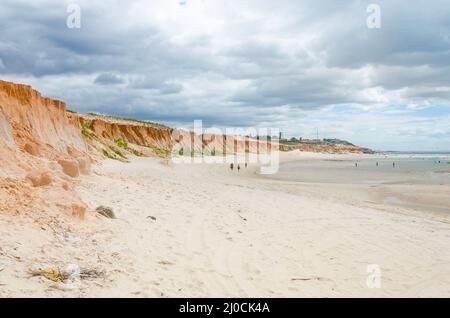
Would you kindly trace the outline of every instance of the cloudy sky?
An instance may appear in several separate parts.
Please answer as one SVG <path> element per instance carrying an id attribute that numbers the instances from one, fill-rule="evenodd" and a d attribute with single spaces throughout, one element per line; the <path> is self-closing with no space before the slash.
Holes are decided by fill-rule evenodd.
<path id="1" fill-rule="evenodd" d="M 205 126 L 228 127 L 278 127 L 288 136 L 315 137 L 317 129 L 322 138 L 340 138 L 379 150 L 450 150 L 450 6 L 448 0 L 331 1 L 319 0 L 107 0 L 52 0 L 2 0 L 0 4 L 0 78 L 32 85 L 46 95 L 66 101 L 71 109 L 81 112 L 96 112 L 164 122 L 175 127 L 191 127 L 194 119 L 202 119 Z M 367 6 L 372 3 L 380 4 L 381 12 L 381 28 L 367 28 Z M 81 28 L 67 28 L 68 6 L 73 2 L 81 7 Z"/>

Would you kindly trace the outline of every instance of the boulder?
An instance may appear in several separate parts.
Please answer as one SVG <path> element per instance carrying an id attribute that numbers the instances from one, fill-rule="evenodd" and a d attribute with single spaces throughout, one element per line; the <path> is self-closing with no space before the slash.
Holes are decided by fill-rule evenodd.
<path id="1" fill-rule="evenodd" d="M 79 218 L 84 219 L 86 212 L 86 207 L 80 204 L 74 204 L 76 203 L 72 204 L 72 215 Z"/>
<path id="2" fill-rule="evenodd" d="M 100 206 L 96 208 L 96 212 L 103 216 L 109 218 L 114 219 L 116 218 L 112 208 L 101 206 Z"/>
<path id="3" fill-rule="evenodd" d="M 51 175 L 47 172 L 42 173 L 38 172 L 35 171 L 28 174 L 26 177 L 27 180 L 31 181 L 33 187 L 38 187 L 50 185 L 52 183 L 52 179 Z"/>
<path id="4" fill-rule="evenodd" d="M 59 160 L 58 162 L 62 168 L 64 173 L 69 176 L 73 178 L 78 177 L 80 173 L 80 171 L 78 161 L 74 160 Z"/>
<path id="5" fill-rule="evenodd" d="M 25 152 L 26 152 L 33 156 L 40 156 L 40 152 L 38 146 L 34 144 L 32 144 L 26 143 L 24 147 Z"/>

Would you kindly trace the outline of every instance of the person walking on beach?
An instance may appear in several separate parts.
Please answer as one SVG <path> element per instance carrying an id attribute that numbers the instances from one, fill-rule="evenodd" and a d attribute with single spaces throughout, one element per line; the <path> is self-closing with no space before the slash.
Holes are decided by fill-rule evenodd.
<path id="1" fill-rule="evenodd" d="M 395 162 L 393 162 L 393 168 L 395 168 Z"/>
<path id="2" fill-rule="evenodd" d="M 233 172 L 234 166 L 234 165 L 232 162 L 230 165 L 230 168 Z"/>
<path id="3" fill-rule="evenodd" d="M 240 165 L 238 163 L 237 169 L 239 173 L 240 170 Z"/>
<path id="4" fill-rule="evenodd" d="M 357 168 L 358 167 L 358 163 L 355 163 L 355 167 Z"/>
<path id="5" fill-rule="evenodd" d="M 246 161 L 245 166 L 246 169 L 248 165 L 248 164 Z"/>
<path id="6" fill-rule="evenodd" d="M 377 168 L 379 165 L 379 163 L 377 161 L 376 164 Z"/>

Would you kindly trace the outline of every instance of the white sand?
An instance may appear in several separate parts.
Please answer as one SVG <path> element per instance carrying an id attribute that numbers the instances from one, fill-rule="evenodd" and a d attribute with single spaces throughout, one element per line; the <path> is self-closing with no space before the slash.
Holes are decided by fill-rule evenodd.
<path id="1" fill-rule="evenodd" d="M 1 218 L 2 235 L 0 245 L 0 296 L 47 296 L 202 297 L 333 297 L 450 296 L 450 224 L 444 219 L 432 219 L 422 215 L 412 215 L 407 209 L 369 202 L 361 203 L 361 194 L 345 188 L 333 193 L 331 188 L 307 187 L 293 183 L 260 178 L 255 173 L 255 167 L 231 172 L 227 165 L 166 165 L 155 159 L 139 158 L 128 164 L 110 160 L 94 168 L 95 173 L 80 180 L 77 190 L 91 210 L 85 221 L 72 221 L 66 217 L 50 216 L 55 222 L 54 231 L 43 221 L 30 225 L 25 216 L 20 217 L 24 221 L 14 222 L 6 217 Z M 42 277 L 27 278 L 27 269 L 38 264 L 54 264 L 61 266 L 72 264 L 105 269 L 106 278 L 83 280 L 81 285 L 68 290 L 63 283 L 54 283 Z M 367 266 L 374 263 L 381 269 L 381 289 L 367 287 Z M 92 212 L 99 204 L 113 207 L 118 218 L 111 221 Z M 300 155 L 292 153 L 282 160 L 290 160 Z M 63 232 L 74 236 L 61 238 Z"/>

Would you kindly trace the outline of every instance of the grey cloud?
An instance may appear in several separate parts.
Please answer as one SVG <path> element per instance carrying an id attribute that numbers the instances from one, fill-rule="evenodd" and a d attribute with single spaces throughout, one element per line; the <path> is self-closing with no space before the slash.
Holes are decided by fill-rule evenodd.
<path id="1" fill-rule="evenodd" d="M 183 88 L 181 84 L 167 82 L 164 76 L 160 76 L 163 74 L 157 74 L 154 76 L 148 76 L 136 78 L 132 80 L 130 87 L 138 89 L 156 90 L 162 94 L 173 94 L 180 93 Z"/>
<path id="2" fill-rule="evenodd" d="M 450 29 L 450 11 L 447 1 L 426 1 L 420 0 L 413 3 L 406 1 L 380 1 L 382 24 L 381 29 L 369 29 L 365 24 L 367 14 L 365 10 L 369 1 L 362 1 L 349 10 L 344 12 L 336 11 L 334 16 L 342 18 L 341 27 L 332 28 L 322 37 L 319 47 L 327 53 L 327 62 L 329 66 L 348 67 L 357 67 L 367 64 L 406 65 L 430 65 L 441 66 L 450 64 L 450 60 L 445 58 L 449 55 L 450 47 L 449 35 Z"/>
<path id="3" fill-rule="evenodd" d="M 97 76 L 94 82 L 97 84 L 107 85 L 116 84 L 121 84 L 125 83 L 124 79 L 123 79 L 118 75 L 110 73 L 105 73 Z"/>
<path id="4" fill-rule="evenodd" d="M 82 29 L 68 29 L 65 24 L 66 10 L 64 2 L 3 0 L 0 15 L 0 72 L 3 78 L 13 78 L 43 87 L 43 93 L 66 100 L 72 108 L 82 111 L 94 111 L 176 123 L 188 123 L 195 119 L 203 119 L 211 125 L 247 126 L 264 124 L 289 128 L 293 117 L 298 124 L 308 114 L 318 113 L 327 127 L 340 126 L 331 132 L 345 135 L 343 126 L 356 125 L 342 117 L 367 112 L 376 115 L 380 108 L 403 104 L 450 105 L 450 11 L 447 1 L 379 1 L 382 11 L 382 29 L 373 31 L 366 27 L 366 6 L 373 1 L 332 1 L 322 0 L 288 1 L 253 0 L 223 4 L 208 2 L 204 8 L 204 20 L 217 13 L 218 24 L 200 28 L 189 16 L 201 16 L 202 12 L 191 12 L 189 2 L 177 14 L 168 10 L 167 20 L 149 19 L 136 21 L 123 15 L 130 9 L 121 1 L 82 1 Z M 145 3 L 149 12 L 159 12 L 164 1 L 145 2 L 136 0 L 134 4 Z M 403 121 L 400 110 L 397 116 L 398 124 L 410 128 L 412 121 Z M 341 113 L 330 106 L 348 107 Z M 368 133 L 360 132 L 370 141 L 373 137 Z M 361 108 L 347 108 L 356 104 Z M 330 117 L 323 116 L 330 111 Z"/>
<path id="5" fill-rule="evenodd" d="M 375 74 L 372 78 L 372 85 L 377 86 L 382 86 L 388 89 L 399 89 L 403 87 L 432 86 L 450 86 L 450 67 L 435 68 L 427 65 L 414 67 L 400 66 L 381 66 L 377 68 Z"/>
<path id="6" fill-rule="evenodd" d="M 172 83 L 165 83 L 160 87 L 159 92 L 160 90 L 161 94 L 174 94 L 178 93 L 182 91 L 182 87 L 180 84 Z"/>

